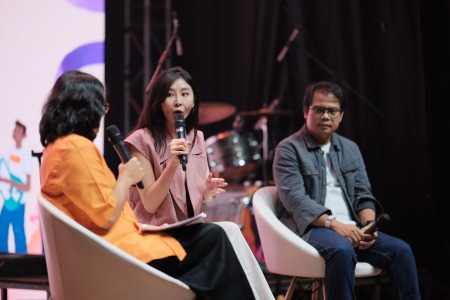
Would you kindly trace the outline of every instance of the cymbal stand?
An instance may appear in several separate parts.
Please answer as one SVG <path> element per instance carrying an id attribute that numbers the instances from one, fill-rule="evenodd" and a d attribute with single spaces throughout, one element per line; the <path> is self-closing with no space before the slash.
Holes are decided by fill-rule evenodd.
<path id="1" fill-rule="evenodd" d="M 269 185 L 269 181 L 267 169 L 267 166 L 269 158 L 269 138 L 267 122 L 267 115 L 262 115 L 258 120 L 254 126 L 255 130 L 261 129 L 263 136 L 263 174 L 263 186 Z M 286 72 L 282 72 L 281 76 L 278 77 L 279 79 L 278 96 L 269 104 L 268 109 L 269 111 L 275 109 L 279 105 L 280 101 L 279 99 L 283 97 L 285 91 L 286 85 Z M 299 28 L 294 28 L 293 32 L 292 32 L 281 51 L 276 59 L 278 63 L 282 63 L 288 51 L 291 44 L 295 39 L 299 32 Z"/>
<path id="2" fill-rule="evenodd" d="M 268 128 L 267 123 L 268 125 L 268 119 L 266 115 L 262 115 L 255 124 L 254 127 L 255 130 L 261 130 L 262 134 L 262 136 L 263 164 L 262 168 L 263 174 L 263 186 L 267 186 L 269 182 L 267 170 L 267 164 L 269 157 L 269 149 Z M 279 99 L 275 98 L 270 104 L 268 107 L 268 110 L 273 110 L 279 103 Z"/>

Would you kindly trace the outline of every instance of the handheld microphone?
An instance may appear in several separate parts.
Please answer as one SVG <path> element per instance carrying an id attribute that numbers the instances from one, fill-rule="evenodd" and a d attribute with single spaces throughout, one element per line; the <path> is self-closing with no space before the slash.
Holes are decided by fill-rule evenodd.
<path id="1" fill-rule="evenodd" d="M 277 61 L 280 62 L 284 59 L 285 56 L 289 49 L 290 44 L 294 41 L 299 32 L 299 29 L 295 27 L 289 38 L 285 44 L 281 51 L 277 57 Z"/>
<path id="2" fill-rule="evenodd" d="M 128 162 L 131 158 L 129 152 L 125 146 L 123 141 L 123 137 L 120 131 L 117 127 L 116 125 L 110 125 L 106 130 L 106 132 L 108 139 L 121 159 L 122 162 L 124 163 Z M 143 184 L 140 180 L 137 184 L 137 185 L 140 189 L 144 188 Z"/>
<path id="3" fill-rule="evenodd" d="M 177 138 L 182 138 L 186 139 L 186 128 L 184 116 L 182 113 L 176 113 L 174 116 L 175 129 L 177 134 Z M 179 158 L 182 165 L 183 170 L 186 171 L 186 165 L 188 161 L 187 155 L 180 155 Z"/>
<path id="4" fill-rule="evenodd" d="M 390 216 L 387 214 L 380 214 L 376 219 L 371 225 L 368 229 L 365 230 L 365 233 L 368 234 L 372 234 L 376 231 L 386 226 L 387 224 L 390 220 Z"/>
<path id="5" fill-rule="evenodd" d="M 181 40 L 178 34 L 179 24 L 178 18 L 177 17 L 177 13 L 174 11 L 172 12 L 173 16 L 173 26 L 177 33 L 175 37 L 177 39 L 175 40 L 176 46 L 176 52 L 178 56 L 182 56 L 183 54 L 183 50 Z"/>

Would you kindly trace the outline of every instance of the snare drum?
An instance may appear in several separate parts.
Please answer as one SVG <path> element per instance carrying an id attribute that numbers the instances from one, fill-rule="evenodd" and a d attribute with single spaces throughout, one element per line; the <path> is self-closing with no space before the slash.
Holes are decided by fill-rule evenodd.
<path id="1" fill-rule="evenodd" d="M 235 131 L 224 131 L 205 140 L 209 165 L 212 173 L 219 173 L 224 179 L 240 179 L 256 171 L 257 165 L 261 158 L 257 140 L 250 134 L 241 134 Z"/>

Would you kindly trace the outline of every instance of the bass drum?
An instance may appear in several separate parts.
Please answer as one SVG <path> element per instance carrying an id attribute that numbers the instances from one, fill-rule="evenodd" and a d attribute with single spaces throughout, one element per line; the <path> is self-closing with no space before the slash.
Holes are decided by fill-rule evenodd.
<path id="1" fill-rule="evenodd" d="M 261 157 L 257 140 L 250 134 L 241 134 L 233 130 L 231 131 L 224 131 L 205 140 L 207 151 L 207 155 L 210 169 L 212 173 L 219 173 L 221 177 L 227 180 L 234 181 L 244 178 L 257 170 L 258 162 L 260 161 Z"/>

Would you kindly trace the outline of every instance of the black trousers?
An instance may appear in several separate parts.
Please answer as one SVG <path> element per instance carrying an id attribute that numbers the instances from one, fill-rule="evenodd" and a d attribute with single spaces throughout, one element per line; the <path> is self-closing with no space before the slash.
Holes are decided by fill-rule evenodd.
<path id="1" fill-rule="evenodd" d="M 177 257 L 173 256 L 153 261 L 148 264 L 153 267 L 187 284 L 196 294 L 198 299 L 207 299 L 216 300 L 220 299 L 239 300 L 255 299 L 247 278 L 243 269 L 225 232 L 220 226 L 212 223 L 203 223 L 173 229 L 165 231 L 179 241 L 186 251 L 187 255 L 183 261 L 179 261 Z"/>

